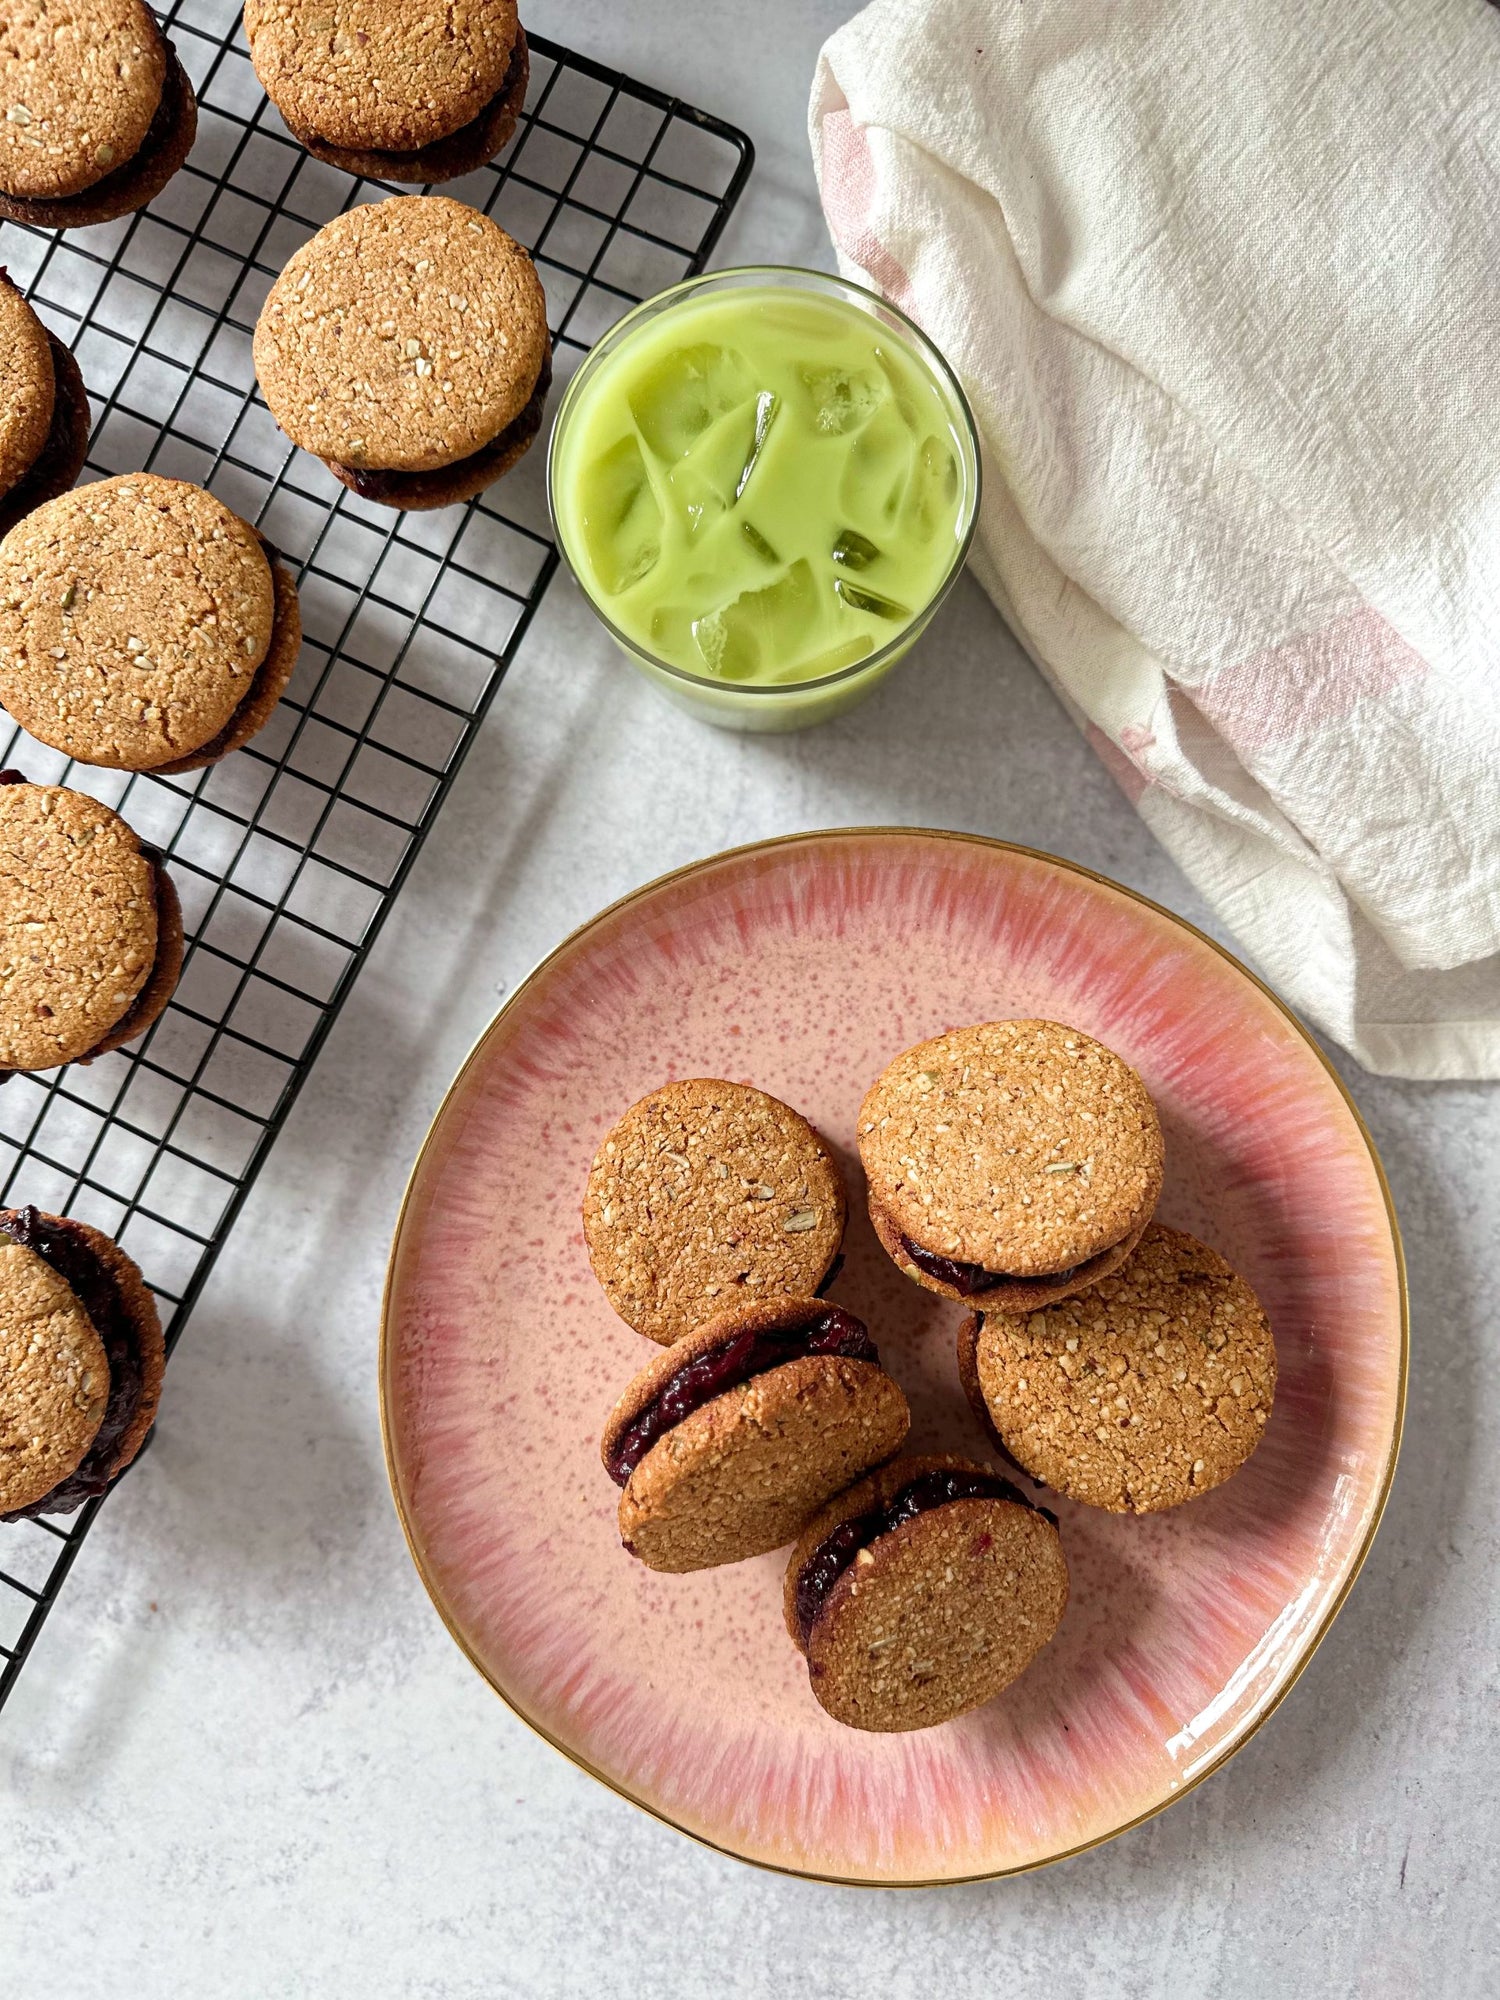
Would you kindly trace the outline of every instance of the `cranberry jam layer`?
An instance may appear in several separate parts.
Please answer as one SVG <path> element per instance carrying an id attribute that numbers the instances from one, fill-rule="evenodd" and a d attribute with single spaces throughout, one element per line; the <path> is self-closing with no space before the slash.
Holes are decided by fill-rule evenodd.
<path id="1" fill-rule="evenodd" d="M 839 1524 L 812 1552 L 799 1573 L 795 1595 L 796 1617 L 804 1648 L 812 1627 L 841 1578 L 854 1562 L 860 1552 L 885 1535 L 935 1509 L 965 1499 L 996 1499 L 1018 1504 L 1056 1524 L 1056 1516 L 1037 1506 L 1011 1482 L 999 1474 L 955 1468 L 922 1473 L 893 1495 L 883 1506 Z"/>
<path id="2" fill-rule="evenodd" d="M 992 1272 L 980 1266 L 950 1259 L 924 1249 L 903 1234 L 901 1241 L 904 1252 L 918 1269 L 966 1297 L 1011 1285 L 1031 1287 L 1069 1281 L 1086 1267 L 1080 1264 L 1057 1271 L 1025 1275 Z M 1109 1255 L 1108 1249 L 1098 1255 Z"/>
<path id="3" fill-rule="evenodd" d="M 876 1363 L 879 1356 L 863 1322 L 841 1308 L 827 1305 L 794 1325 L 728 1335 L 722 1343 L 696 1355 L 677 1370 L 621 1433 L 606 1463 L 610 1477 L 622 1488 L 645 1455 L 660 1438 L 709 1401 L 787 1363 L 809 1356 L 826 1355 Z"/>
<path id="4" fill-rule="evenodd" d="M 144 1366 L 139 1332 L 116 1280 L 76 1223 L 44 1217 L 31 1206 L 0 1215 L 0 1231 L 38 1256 L 68 1285 L 98 1332 L 106 1354 L 110 1385 L 105 1412 L 94 1440 L 78 1467 L 41 1499 L 2 1518 L 10 1520 L 74 1510 L 107 1489 L 122 1444 L 138 1412 L 144 1390 Z"/>

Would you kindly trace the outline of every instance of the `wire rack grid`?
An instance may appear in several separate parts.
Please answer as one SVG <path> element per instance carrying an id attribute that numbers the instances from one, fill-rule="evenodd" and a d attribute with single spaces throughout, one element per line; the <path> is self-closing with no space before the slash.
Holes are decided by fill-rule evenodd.
<path id="1" fill-rule="evenodd" d="M 250 341 L 260 304 L 287 256 L 342 208 L 400 190 L 354 179 L 307 156 L 263 96 L 239 31 L 239 0 L 175 0 L 162 19 L 200 99 L 199 135 L 189 162 L 145 213 L 70 235 L 0 224 L 0 262 L 80 360 L 95 414 L 86 478 L 142 469 L 200 482 L 260 528 L 298 575 L 306 638 L 296 675 L 272 722 L 250 745 L 206 772 L 160 779 L 77 767 L 15 729 L 0 728 L 0 762 L 39 782 L 67 782 L 106 801 L 166 855 L 183 904 L 188 949 L 178 994 L 155 1028 L 133 1048 L 44 1077 L 14 1076 L 0 1092 L 0 1205 L 32 1204 L 94 1223 L 131 1251 L 162 1304 L 169 1353 L 557 567 L 543 492 L 544 445 L 468 507 L 401 516 L 360 501 L 280 435 L 255 387 Z M 495 164 L 443 189 L 490 213 L 532 250 L 547 293 L 559 393 L 589 345 L 633 303 L 705 266 L 752 169 L 753 147 L 736 129 L 539 37 L 531 38 L 532 83 L 517 133 Z M 0 1706 L 9 1694 L 99 1509 L 97 1500 L 72 1517 L 0 1526 Z"/>

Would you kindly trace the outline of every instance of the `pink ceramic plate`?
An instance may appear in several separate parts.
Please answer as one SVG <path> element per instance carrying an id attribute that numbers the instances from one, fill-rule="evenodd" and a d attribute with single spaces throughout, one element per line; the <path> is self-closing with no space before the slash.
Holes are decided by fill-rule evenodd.
<path id="1" fill-rule="evenodd" d="M 1201 934 L 1127 891 L 1050 857 L 966 836 L 886 830 L 823 833 L 769 843 L 690 867 L 614 905 L 558 949 L 507 1003 L 454 1083 L 415 1169 L 393 1251 L 383 1336 L 382 1388 L 390 1477 L 412 1552 L 442 1617 L 473 1662 L 516 1712 L 589 1772 L 684 1831 L 745 1860 L 841 1881 L 902 1884 L 1004 1874 L 1076 1852 L 1152 1814 L 1227 1759 L 1283 1697 L 1330 1623 L 1370 1543 L 1394 1468 L 1407 1364 L 1400 1246 L 1381 1169 L 1345 1091 L 1302 1029 L 1249 974 Z M 1201 1234 L 1247 1273 L 1269 1309 L 1279 1346 L 1281 1382 L 1266 1440 L 1245 1471 L 1219 1491 L 1167 1515 L 1128 1520 L 1060 1503 L 1073 1594 L 1059 1637 L 1003 1698 L 959 1722 L 905 1737 L 844 1731 L 818 1709 L 780 1619 L 781 1556 L 688 1577 L 655 1576 L 622 1553 L 597 1436 L 618 1390 L 658 1350 L 615 1318 L 589 1272 L 578 1216 L 587 1167 L 602 1133 L 630 1102 L 664 1079 L 708 1074 L 752 1081 L 798 1106 L 841 1150 L 856 1190 L 855 1117 L 866 1084 L 902 1047 L 954 1024 L 1039 1014 L 1082 1026 L 1138 1065 L 1161 1108 L 1169 1155 L 1162 1218 Z M 915 1410 L 911 1448 L 986 1451 L 955 1378 L 954 1335 L 962 1310 L 905 1282 L 878 1250 L 857 1198 L 837 1298 L 867 1318 Z"/>

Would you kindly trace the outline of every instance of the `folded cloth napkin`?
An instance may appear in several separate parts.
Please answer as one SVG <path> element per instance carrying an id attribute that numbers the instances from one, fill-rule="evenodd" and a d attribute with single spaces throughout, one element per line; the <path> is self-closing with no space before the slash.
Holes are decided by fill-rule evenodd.
<path id="1" fill-rule="evenodd" d="M 980 580 L 1182 868 L 1289 1000 L 1375 1071 L 1426 1078 L 1500 1075 L 1500 11 L 1474 0 L 875 0 L 825 45 L 814 86 L 810 129 L 824 205 L 843 268 L 909 310 L 946 352 L 966 384 L 984 441 L 986 486 L 973 563 Z"/>

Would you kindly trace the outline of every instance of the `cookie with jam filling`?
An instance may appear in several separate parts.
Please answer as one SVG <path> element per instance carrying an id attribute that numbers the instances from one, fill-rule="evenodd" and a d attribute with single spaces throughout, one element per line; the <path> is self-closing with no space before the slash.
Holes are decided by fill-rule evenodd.
<path id="1" fill-rule="evenodd" d="M 285 690 L 301 648 L 301 621 L 295 584 L 255 529 L 201 486 L 136 472 L 78 487 L 30 513 L 0 544 L 0 702 L 33 737 L 83 763 L 125 770 L 180 774 L 219 761 L 263 727 Z"/>
<path id="2" fill-rule="evenodd" d="M 1083 1503 L 1121 1513 L 1149 1514 L 1210 1492 L 1237 1471 L 1258 1447 L 1272 1412 L 1277 1378 L 1276 1350 L 1268 1316 L 1251 1287 L 1218 1253 L 1185 1232 L 1153 1222 L 1123 1266 L 1084 1291 L 1025 1315 L 993 1311 L 969 1316 L 958 1334 L 959 1373 L 976 1414 L 1020 1468 L 1045 1486 Z"/>
<path id="3" fill-rule="evenodd" d="M 140 1452 L 155 1419 L 165 1366 L 164 1340 L 155 1302 L 133 1260 L 104 1234 L 86 1223 L 27 1208 L 0 1210 L 0 1520 L 69 1513 L 106 1491 Z"/>
<path id="4" fill-rule="evenodd" d="M 811 1691 L 829 1716 L 849 1727 L 893 1733 L 938 1725 L 992 1700 L 1019 1676 L 1054 1635 L 1068 1602 L 1068 1570 L 1055 1518 L 990 1467 L 960 1457 L 937 1455 L 896 1459 L 837 1497 L 807 1524 L 793 1551 L 784 1582 L 784 1613 L 790 1636 L 807 1661 Z"/>
<path id="5" fill-rule="evenodd" d="M 527 251 L 489 218 L 453 198 L 435 195 L 363 204 L 331 220 L 289 259 L 260 312 L 254 338 L 254 361 L 262 393 L 278 424 L 294 443 L 321 459 L 337 479 L 365 500 L 405 510 L 426 510 L 468 500 L 512 468 L 538 435 L 551 382 L 551 344 L 541 283 Z"/>
<path id="6" fill-rule="evenodd" d="M 79 368 L 70 350 L 48 330 L 0 266 L 0 539 L 29 511 L 70 488 L 84 465 L 90 426 L 90 408 Z"/>
<path id="7" fill-rule="evenodd" d="M 184 945 L 180 902 L 159 852 L 143 844 L 122 818 L 95 799 L 65 787 L 32 785 L 17 771 L 0 772 L 0 1080 L 15 1071 L 37 1071 L 95 1058 L 141 1036 L 166 1008 L 181 971 Z"/>
<path id="8" fill-rule="evenodd" d="M 864 1323 L 845 1310 L 812 1297 L 743 1304 L 714 1317 L 659 1356 L 631 1382 L 606 1424 L 601 1449 L 605 1469 L 622 1490 L 619 1528 L 625 1548 L 652 1569 L 682 1572 L 734 1562 L 784 1546 L 828 1497 L 899 1450 L 909 1427 L 909 1409 L 901 1389 L 883 1369 Z"/>
<path id="9" fill-rule="evenodd" d="M 194 93 L 175 52 L 142 0 L 8 0 L 0 36 L 0 216 L 45 228 L 84 227 L 113 220 L 150 203 L 182 165 L 196 137 L 197 109 Z"/>
<path id="10" fill-rule="evenodd" d="M 405 183 L 436 184 L 474 171 L 495 157 L 514 133 L 529 83 L 529 51 L 514 0 L 459 0 L 442 10 L 414 11 L 390 0 L 245 0 L 244 21 L 253 65 L 290 131 L 314 156 L 353 175 Z"/>
<path id="11" fill-rule="evenodd" d="M 1162 1187 L 1165 1148 L 1155 1106 L 1141 1078 L 1122 1058 L 1080 1030 L 1035 1019 L 995 1022 L 947 1032 L 898 1055 L 868 1091 L 859 1115 L 859 1148 L 867 1176 L 871 1221 L 884 1248 L 905 1273 L 925 1288 L 983 1310 L 1028 1311 L 1086 1288 L 1125 1262 L 1151 1218 Z"/>

